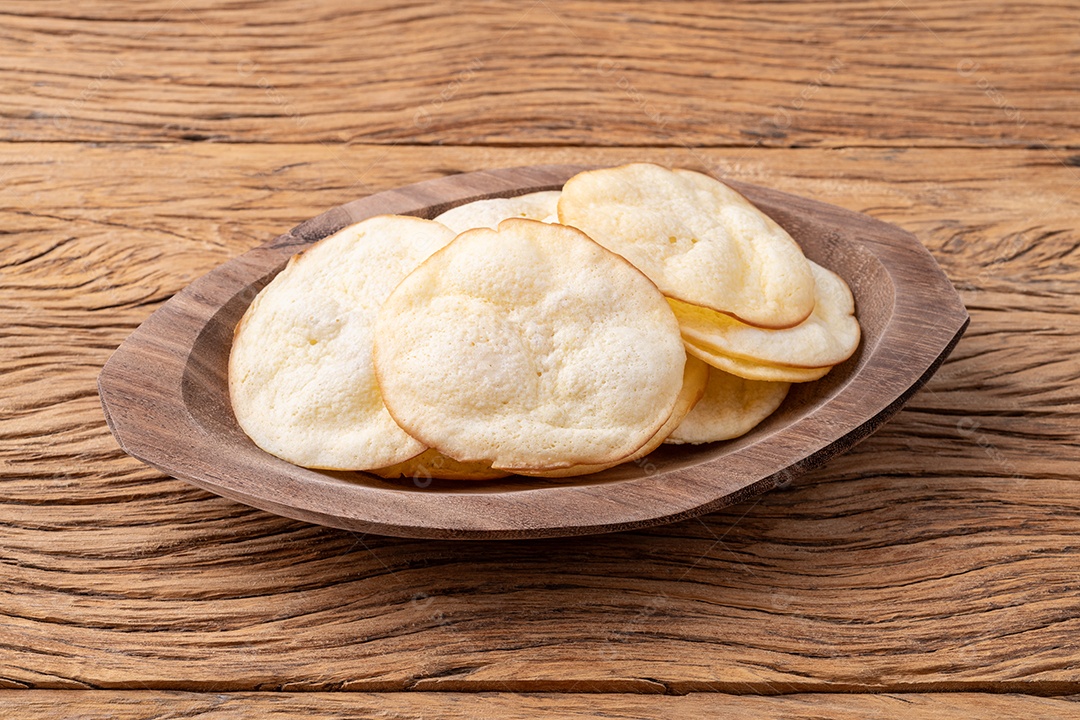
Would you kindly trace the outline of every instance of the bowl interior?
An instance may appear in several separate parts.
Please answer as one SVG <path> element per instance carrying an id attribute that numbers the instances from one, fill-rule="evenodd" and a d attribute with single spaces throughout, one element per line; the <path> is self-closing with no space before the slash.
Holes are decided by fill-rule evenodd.
<path id="1" fill-rule="evenodd" d="M 854 355 L 817 382 L 795 384 L 779 409 L 748 434 L 734 440 L 694 446 L 662 446 L 646 458 L 596 474 L 554 480 L 516 476 L 485 482 L 459 482 L 418 478 L 386 480 L 367 473 L 307 470 L 273 457 L 256 447 L 238 426 L 229 403 L 227 368 L 234 328 L 257 292 L 284 267 L 288 253 L 267 253 L 258 274 L 222 305 L 200 332 L 186 360 L 182 380 L 182 400 L 193 422 L 204 432 L 237 448 L 263 472 L 278 473 L 299 481 L 363 486 L 392 492 L 470 494 L 511 493 L 554 487 L 597 485 L 661 475 L 706 463 L 756 444 L 805 418 L 817 407 L 838 393 L 867 364 L 893 313 L 897 293 L 891 275 L 875 255 L 849 233 L 756 199 L 758 206 L 782 225 L 801 245 L 807 257 L 839 274 L 849 285 L 856 300 L 856 312 L 862 328 L 862 342 Z M 412 214 L 430 218 L 449 207 L 440 203 Z M 499 195 L 514 195 L 545 188 L 527 188 Z M 478 198 L 472 197 L 453 204 L 460 204 Z"/>

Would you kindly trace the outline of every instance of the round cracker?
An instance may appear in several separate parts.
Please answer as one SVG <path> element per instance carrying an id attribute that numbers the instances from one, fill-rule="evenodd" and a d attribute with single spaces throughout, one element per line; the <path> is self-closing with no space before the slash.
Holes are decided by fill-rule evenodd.
<path id="1" fill-rule="evenodd" d="M 411 478 L 421 487 L 425 487 L 431 479 L 475 481 L 497 479 L 508 476 L 509 472 L 494 470 L 487 462 L 461 463 L 445 456 L 433 449 L 429 448 L 419 455 L 403 462 L 383 468 L 373 469 L 368 471 L 383 478 L 392 479 L 402 477 Z"/>
<path id="2" fill-rule="evenodd" d="M 733 316 L 746 323 L 769 328 L 793 327 L 806 319 L 814 308 L 814 281 L 810 267 L 799 246 L 786 231 L 737 192 L 710 176 L 687 170 L 670 170 L 654 164 L 639 163 L 580 173 L 566 182 L 558 204 L 560 222 L 580 228 L 600 244 L 623 256 L 645 273 L 669 297 Z"/>
<path id="3" fill-rule="evenodd" d="M 372 329 L 379 306 L 401 280 L 427 257 L 450 242 L 455 234 L 443 225 L 414 217 L 377 216 L 346 228 L 322 240 L 295 257 L 254 299 L 236 329 L 229 361 L 229 389 L 233 409 L 239 425 L 261 449 L 295 464 L 314 468 L 356 470 L 382 467 L 406 460 L 421 453 L 426 447 L 399 427 L 384 407 L 371 360 Z"/>
<path id="4" fill-rule="evenodd" d="M 426 444 L 461 462 L 491 461 L 493 468 L 514 471 L 555 469 L 574 465 L 610 463 L 626 457 L 644 445 L 670 417 L 681 390 L 685 357 L 675 318 L 662 294 L 642 273 L 574 228 L 511 218 L 497 228 L 468 230 L 416 269 L 397 287 L 380 310 L 375 330 L 374 362 L 387 407 L 402 427 Z"/>
<path id="5" fill-rule="evenodd" d="M 838 275 L 811 261 L 815 282 L 815 307 L 809 318 L 793 328 L 774 330 L 752 327 L 721 313 L 673 299 L 669 299 L 680 325 L 683 337 L 697 345 L 730 356 L 754 362 L 806 368 L 819 368 L 832 366 L 844 361 L 853 354 L 860 341 L 860 326 L 854 315 L 854 299 L 846 283 Z"/>
<path id="6" fill-rule="evenodd" d="M 495 229 L 502 220 L 516 217 L 544 221 L 557 214 L 557 206 L 560 191 L 541 191 L 508 198 L 494 198 L 475 201 L 449 209 L 434 219 L 449 227 L 457 233 L 476 228 L 485 228 Z"/>
<path id="7" fill-rule="evenodd" d="M 648 455 L 661 445 L 683 421 L 704 395 L 711 368 L 703 361 L 687 355 L 683 379 L 683 386 L 672 413 L 662 427 L 640 448 L 628 457 L 608 464 L 590 465 L 577 465 L 556 470 L 542 471 L 522 471 L 521 474 L 552 478 L 567 477 L 596 473 L 627 462 L 634 462 Z"/>
<path id="8" fill-rule="evenodd" d="M 780 382 L 810 382 L 821 378 L 830 371 L 832 367 L 818 368 L 800 368 L 759 363 L 725 355 L 710 349 L 704 348 L 684 339 L 686 352 L 704 361 L 713 367 L 737 376 L 752 380 Z"/>
<path id="9" fill-rule="evenodd" d="M 790 382 L 768 382 L 749 380 L 712 368 L 709 373 L 704 395 L 682 422 L 664 441 L 671 444 L 697 444 L 732 439 L 747 433 L 778 408 L 788 393 Z"/>

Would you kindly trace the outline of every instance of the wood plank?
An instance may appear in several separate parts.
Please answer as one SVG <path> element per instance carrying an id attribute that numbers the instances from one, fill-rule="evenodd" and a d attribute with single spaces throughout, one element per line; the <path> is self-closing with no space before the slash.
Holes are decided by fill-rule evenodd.
<path id="1" fill-rule="evenodd" d="M 0 692 L 0 711 L 29 720 L 49 718 L 108 718 L 112 720 L 151 720 L 180 717 L 196 720 L 225 720 L 229 718 L 288 718 L 292 720 L 343 720 L 361 717 L 409 720 L 491 717 L 532 719 L 539 716 L 561 718 L 609 718 L 613 720 L 634 720 L 647 717 L 686 718 L 720 717 L 730 720 L 782 717 L 794 720 L 865 720 L 872 717 L 900 720 L 948 720 L 975 716 L 1022 720 L 1034 717 L 1080 718 L 1076 699 L 965 693 L 935 694 L 863 695 L 810 694 L 781 696 L 737 696 L 713 694 L 668 695 L 457 693 L 217 693 L 125 691 L 43 691 Z"/>
<path id="2" fill-rule="evenodd" d="M 1080 144 L 1080 100 L 1072 80 L 1080 71 L 1080 18 L 1069 0 L 1010 6 L 985 0 L 853 0 L 762 5 L 749 0 L 713 5 L 690 2 L 635 4 L 563 0 L 450 3 L 348 2 L 159 0 L 130 5 L 34 0 L 0 4 L 0 139 L 120 141 L 173 139 L 255 142 L 514 144 L 845 146 L 854 145 L 1075 146 Z"/>
<path id="3" fill-rule="evenodd" d="M 1077 394 L 1078 199 L 1075 172 L 1048 151 L 896 150 L 648 150 L 267 146 L 86 146 L 20 143 L 0 146 L 6 192 L 0 200 L 0 322 L 9 330 L 0 361 L 0 565 L 0 686 L 50 688 L 425 690 L 788 693 L 802 691 L 978 690 L 1077 693 L 1078 593 Z M 320 211 L 363 193 L 460 170 L 548 162 L 617 163 L 633 158 L 727 170 L 734 177 L 866 211 L 916 232 L 965 292 L 973 327 L 941 374 L 892 422 L 853 452 L 782 491 L 708 517 L 654 530 L 582 539 L 492 543 L 410 541 L 356 535 L 285 520 L 208 495 L 144 466 L 119 452 L 105 427 L 94 389 L 95 374 L 110 352 L 157 303 L 209 268 Z"/>

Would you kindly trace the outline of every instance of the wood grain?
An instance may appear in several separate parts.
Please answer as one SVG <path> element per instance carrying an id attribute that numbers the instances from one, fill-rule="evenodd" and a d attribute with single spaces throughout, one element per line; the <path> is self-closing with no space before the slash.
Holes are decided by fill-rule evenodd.
<path id="1" fill-rule="evenodd" d="M 1080 71 L 1080 20 L 1070 0 L 1008 5 L 966 0 L 868 0 L 762 4 L 747 0 L 717 4 L 693 2 L 633 3 L 562 0 L 434 3 L 364 2 L 157 0 L 137 4 L 83 3 L 76 8 L 61 0 L 25 0 L 0 3 L 0 138 L 8 140 L 183 141 L 549 145 L 775 146 L 779 147 L 877 145 L 1076 147 L 1080 142 L 1080 99 L 1073 80 Z"/>
<path id="2" fill-rule="evenodd" d="M 168 0 L 128 3 L 0 0 L 0 548 L 0 688 L 81 688 L 0 691 L 0 715 L 18 717 L 312 717 L 531 716 L 1075 717 L 1080 621 L 1078 526 L 1080 276 L 1079 19 L 1070 0 L 1008 6 L 976 0 L 625 3 L 608 0 L 437 3 Z M 960 289 L 974 322 L 948 364 L 892 422 L 853 453 L 760 499 L 669 528 L 592 539 L 469 545 L 383 539 L 304 525 L 240 506 L 162 476 L 118 451 L 104 424 L 93 381 L 109 353 L 161 302 L 211 268 L 326 209 L 367 193 L 466 170 L 544 163 L 612 163 L 644 159 L 701 169 L 863 211 L 916 233 Z M 405 688 L 488 692 L 381 693 Z"/>
<path id="3" fill-rule="evenodd" d="M 784 693 L 803 691 L 987 690 L 1047 694 L 1080 693 L 1075 667 L 1080 647 L 1077 463 L 1080 459 L 1076 295 L 1080 289 L 1077 172 L 1046 150 L 845 149 L 721 150 L 419 148 L 276 146 L 19 144 L 0 145 L 5 190 L 0 196 L 0 322 L 7 328 L 0 379 L 0 564 L 0 684 L 7 687 L 238 690 L 429 690 Z M 458 171 L 530 163 L 614 163 L 632 158 L 727 170 L 732 176 L 869 213 L 917 233 L 960 288 L 973 318 L 971 329 L 941 373 L 884 429 L 849 455 L 759 500 L 667 528 L 579 540 L 473 544 L 385 539 L 310 526 L 249 509 L 164 477 L 123 454 L 111 440 L 97 401 L 93 379 L 113 348 L 164 299 L 207 270 L 304 219 L 364 192 Z"/>
<path id="4" fill-rule="evenodd" d="M 196 720 L 224 720 L 228 718 L 287 718 L 291 720 L 343 720 L 363 717 L 414 720 L 436 717 L 449 720 L 488 717 L 514 719 L 551 718 L 609 718 L 613 720 L 637 720 L 650 717 L 683 718 L 721 717 L 725 720 L 756 720 L 763 717 L 782 717 L 791 720 L 865 720 L 870 717 L 897 720 L 946 720 L 990 716 L 1004 720 L 1027 720 L 1031 718 L 1076 718 L 1080 712 L 1075 699 L 965 693 L 880 695 L 828 695 L 814 694 L 764 697 L 697 694 L 683 696 L 595 694 L 329 693 L 252 693 L 206 694 L 182 692 L 28 691 L 0 694 L 0 712 L 28 720 L 57 717 L 104 718 L 111 720 L 153 720 L 180 717 Z"/>
<path id="5" fill-rule="evenodd" d="M 124 451 L 173 476 L 229 498 L 289 517 L 349 530 L 404 537 L 471 539 L 541 538 L 628 530 L 694 517 L 759 494 L 827 462 L 866 437 L 892 416 L 941 364 L 969 321 L 954 287 L 914 235 L 866 216 L 790 194 L 729 180 L 735 188 L 792 234 L 808 257 L 844 277 L 854 296 L 862 332 L 861 350 L 812 385 L 797 385 L 769 419 L 735 442 L 659 450 L 642 459 L 601 473 L 557 480 L 512 476 L 479 484 L 433 482 L 418 489 L 411 480 L 394 483 L 368 473 L 318 472 L 287 463 L 259 449 L 241 430 L 230 407 L 228 373 L 230 343 L 237 323 L 260 289 L 297 253 L 351 224 L 379 215 L 410 214 L 431 219 L 452 205 L 489 197 L 557 188 L 581 170 L 581 166 L 537 165 L 453 175 L 397 188 L 336 206 L 196 280 L 153 313 L 112 355 L 99 376 L 98 386 L 109 427 Z"/>

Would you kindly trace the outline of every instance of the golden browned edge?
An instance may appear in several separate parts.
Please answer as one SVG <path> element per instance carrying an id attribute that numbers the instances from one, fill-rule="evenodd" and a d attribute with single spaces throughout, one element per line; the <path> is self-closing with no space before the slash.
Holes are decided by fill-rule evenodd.
<path id="1" fill-rule="evenodd" d="M 793 366 L 784 366 L 747 360 L 714 351 L 703 347 L 692 340 L 683 337 L 684 345 L 688 353 L 697 357 L 717 369 L 752 380 L 790 382 L 798 383 L 815 381 L 825 376 L 834 366 L 828 366 L 820 368 L 805 368 Z M 780 373 L 771 377 L 763 377 L 767 372 Z M 757 377 L 748 377 L 756 371 L 761 371 Z"/>
<path id="2" fill-rule="evenodd" d="M 833 363 L 814 366 L 802 364 L 767 362 L 749 356 L 743 353 L 723 352 L 718 349 L 707 340 L 694 337 L 683 328 L 682 334 L 686 342 L 692 343 L 703 349 L 716 354 L 722 355 L 751 364 L 763 365 L 771 367 L 815 370 L 834 367 L 850 358 L 858 349 L 858 342 L 848 355 Z M 670 298 L 675 302 L 690 305 L 680 300 Z M 859 328 L 860 340 L 861 343 L 861 324 Z M 697 306 L 704 310 L 710 309 Z M 716 313 L 721 316 L 725 313 Z"/>

